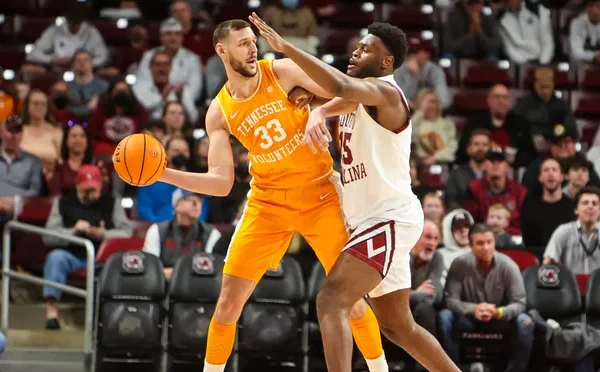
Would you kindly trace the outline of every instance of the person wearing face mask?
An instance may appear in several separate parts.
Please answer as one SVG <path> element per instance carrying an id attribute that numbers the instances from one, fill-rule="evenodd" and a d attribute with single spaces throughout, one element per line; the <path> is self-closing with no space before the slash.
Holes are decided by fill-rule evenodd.
<path id="1" fill-rule="evenodd" d="M 274 30 L 295 46 L 311 54 L 316 55 L 319 42 L 317 35 L 317 22 L 312 10 L 308 7 L 301 5 L 301 0 L 281 0 L 280 5 L 271 5 L 266 8 L 262 17 L 265 22 L 272 26 Z M 258 39 L 259 49 L 264 52 L 269 51 L 273 51 L 267 42 L 262 37 Z"/>
<path id="2" fill-rule="evenodd" d="M 139 132 L 142 126 L 148 119 L 148 113 L 138 102 L 127 83 L 123 79 L 113 83 L 105 94 L 100 97 L 100 101 L 98 107 L 91 113 L 88 131 L 94 140 L 94 154 L 112 154 L 117 144 L 124 138 L 132 134 Z"/>
<path id="3" fill-rule="evenodd" d="M 53 118 L 54 122 L 64 127 L 69 121 L 77 122 L 81 121 L 79 117 L 69 109 L 69 105 L 68 88 L 66 82 L 61 80 L 53 84 L 50 89 L 49 96 L 49 109 L 50 117 Z"/>
<path id="4" fill-rule="evenodd" d="M 240 146 L 234 149 L 236 162 L 235 169 L 235 178 L 233 186 L 229 194 L 225 197 L 214 197 L 210 198 L 210 210 L 208 220 L 211 223 L 232 223 L 235 218 L 240 206 L 245 200 L 250 188 L 250 182 L 252 178 L 249 172 L 250 167 L 249 163 L 247 150 Z"/>
<path id="5" fill-rule="evenodd" d="M 435 306 L 441 303 L 443 295 L 442 277 L 444 272 L 444 262 L 442 256 L 438 253 L 437 248 L 440 238 L 440 232 L 436 222 L 426 218 L 424 225 L 423 232 L 419 240 L 413 248 L 410 254 L 411 282 L 410 307 L 415 321 L 433 335 L 436 336 L 436 315 Z M 425 369 L 417 363 L 414 370 L 422 371 Z"/>
<path id="6" fill-rule="evenodd" d="M 46 223 L 46 228 L 66 236 L 77 236 L 91 240 L 97 250 L 104 240 L 116 237 L 131 237 L 132 229 L 119 199 L 115 198 L 109 193 L 103 191 L 103 178 L 100 169 L 94 165 L 83 165 L 78 170 L 75 190 L 63 196 L 56 197 L 53 201 L 50 214 Z M 44 237 L 45 245 L 52 249 L 46 257 L 44 265 L 44 279 L 65 284 L 69 273 L 86 268 L 86 252 L 83 246 L 71 244 L 59 238 L 49 237 Z M 46 299 L 46 328 L 55 330 L 60 329 L 58 305 L 62 292 L 57 289 L 45 286 L 43 290 L 43 295 Z"/>
<path id="7" fill-rule="evenodd" d="M 183 196 L 187 195 L 188 192 L 175 186 L 162 182 L 157 182 L 149 186 L 137 188 L 137 200 L 136 207 L 139 218 L 145 221 L 156 223 L 167 221 L 171 219 L 175 216 L 175 202 Z M 179 170 L 186 170 L 190 160 L 190 149 L 187 141 L 182 138 L 175 137 L 168 140 L 165 146 L 168 165 L 168 168 Z M 201 221 L 203 216 L 200 216 Z"/>

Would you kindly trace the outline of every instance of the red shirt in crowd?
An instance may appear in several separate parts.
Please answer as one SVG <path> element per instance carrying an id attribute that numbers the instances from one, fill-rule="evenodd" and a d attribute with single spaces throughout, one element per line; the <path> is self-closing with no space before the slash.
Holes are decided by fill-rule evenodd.
<path id="1" fill-rule="evenodd" d="M 148 120 L 148 116 L 147 112 L 144 108 L 140 107 L 135 115 L 115 115 L 111 117 L 107 117 L 103 107 L 99 106 L 91 113 L 89 125 L 87 129 L 91 137 L 94 141 L 94 154 L 112 154 L 116 146 L 121 140 L 129 135 L 139 132 L 143 124 Z"/>
<path id="2" fill-rule="evenodd" d="M 521 209 L 527 193 L 527 189 L 519 183 L 512 180 L 506 180 L 505 191 L 498 193 L 493 193 L 487 179 L 483 178 L 471 181 L 462 206 L 470 213 L 477 222 L 486 222 L 488 211 L 491 206 L 498 203 L 502 204 L 507 207 L 510 212 L 510 223 L 507 232 L 512 235 L 518 236 L 522 236 L 520 220 Z"/>
<path id="3" fill-rule="evenodd" d="M 78 170 L 73 170 L 69 165 L 68 161 L 61 161 L 60 163 L 56 163 L 51 176 L 46 178 L 49 195 L 54 196 L 63 195 L 72 191 L 75 190 L 75 187 Z M 110 179 L 108 176 L 108 169 L 102 164 L 94 163 L 99 166 L 103 175 L 104 183 L 104 190 L 110 190 Z"/>

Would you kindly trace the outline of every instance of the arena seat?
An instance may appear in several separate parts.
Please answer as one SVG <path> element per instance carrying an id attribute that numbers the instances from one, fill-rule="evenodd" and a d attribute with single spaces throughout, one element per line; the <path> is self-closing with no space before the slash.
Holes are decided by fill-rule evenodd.
<path id="1" fill-rule="evenodd" d="M 72 0 L 38 0 L 38 8 L 41 13 L 48 16 L 61 16 L 65 14 L 68 8 L 72 2 Z"/>
<path id="2" fill-rule="evenodd" d="M 210 57 L 215 54 L 212 37 L 213 35 L 213 30 L 196 30 L 193 35 L 193 46 L 190 50 L 200 56 L 202 64 L 205 64 Z"/>
<path id="3" fill-rule="evenodd" d="M 136 237 L 128 238 L 120 238 L 116 237 L 105 240 L 98 249 L 95 259 L 96 264 L 99 265 L 106 263 L 109 258 L 116 253 L 134 250 L 142 250 L 144 244 L 144 240 Z M 84 280 L 87 275 L 87 271 L 83 269 L 75 272 L 70 275 L 70 279 L 77 279 Z"/>
<path id="4" fill-rule="evenodd" d="M 447 115 L 446 118 L 452 121 L 455 125 L 457 133 L 457 136 L 461 137 L 464 128 L 468 120 L 469 119 L 465 116 L 461 115 Z"/>
<path id="5" fill-rule="evenodd" d="M 13 42 L 14 37 L 14 33 L 13 29 L 14 25 L 13 18 L 12 16 L 6 16 L 0 12 L 0 39 L 5 45 Z"/>
<path id="6" fill-rule="evenodd" d="M 430 30 L 434 28 L 435 24 L 435 16 L 433 11 L 430 12 L 426 11 L 434 8 L 430 7 L 425 7 L 406 5 L 387 4 L 382 5 L 382 18 L 384 22 L 388 22 L 401 28 L 405 31 L 424 30 Z"/>
<path id="7" fill-rule="evenodd" d="M 597 65 L 587 64 L 580 64 L 578 74 L 579 83 L 581 87 L 584 91 L 596 91 L 600 90 L 600 69 Z"/>
<path id="8" fill-rule="evenodd" d="M 37 7 L 36 0 L 23 0 L 19 1 L 3 1 L 0 5 L 0 14 L 30 14 L 34 13 Z"/>
<path id="9" fill-rule="evenodd" d="M 576 123 L 579 131 L 581 133 L 581 137 L 579 142 L 585 144 L 588 148 L 592 146 L 597 133 L 600 128 L 600 120 L 594 120 L 576 119 Z"/>
<path id="10" fill-rule="evenodd" d="M 600 328 L 600 269 L 597 269 L 590 275 L 587 284 L 585 300 L 585 306 L 586 322 L 596 328 Z"/>
<path id="11" fill-rule="evenodd" d="M 17 71 L 21 68 L 22 65 L 25 61 L 26 54 L 25 53 L 24 46 L 20 45 L 0 45 L 0 54 L 2 57 L 1 65 L 3 69 L 11 69 Z M 2 38 L 2 34 L 1 25 L 0 26 L 0 38 Z"/>
<path id="12" fill-rule="evenodd" d="M 451 93 L 453 94 L 453 103 L 451 107 L 452 114 L 457 115 L 463 115 L 468 116 L 474 113 L 488 110 L 487 99 L 487 89 L 476 89 L 454 88 L 449 88 Z"/>
<path id="13" fill-rule="evenodd" d="M 169 303 L 168 316 L 169 320 L 167 350 L 174 364 L 183 363 L 198 362 L 202 360 L 206 348 L 209 324 L 214 313 L 221 287 L 224 256 L 214 256 L 208 253 L 191 253 L 180 257 L 174 267 L 169 287 Z"/>
<path id="14" fill-rule="evenodd" d="M 96 19 L 92 23 L 98 30 L 102 36 L 105 41 L 107 45 L 114 46 L 122 46 L 129 45 L 129 38 L 127 37 L 126 30 L 117 27 L 116 21 L 107 19 Z"/>
<path id="15" fill-rule="evenodd" d="M 36 89 L 44 91 L 49 91 L 50 87 L 59 79 L 59 75 L 55 72 L 47 71 L 49 72 L 37 73 L 39 72 L 29 73 L 22 73 L 23 81 L 29 82 L 31 90 Z"/>
<path id="16" fill-rule="evenodd" d="M 467 87 L 476 88 L 488 88 L 492 85 L 500 83 L 510 87 L 514 87 L 515 68 L 506 61 L 494 62 L 485 62 L 469 60 L 460 60 L 459 65 L 459 69 L 461 84 Z"/>
<path id="17" fill-rule="evenodd" d="M 95 334 L 96 354 L 96 370 L 103 370 L 101 366 L 118 359 L 121 363 L 152 364 L 152 369 L 145 369 L 158 372 L 161 366 L 162 352 L 161 340 L 162 336 L 162 325 L 165 314 L 163 304 L 166 294 L 166 280 L 163 273 L 163 269 L 158 257 L 138 251 L 116 253 L 108 259 L 99 279 Z"/>
<path id="18" fill-rule="evenodd" d="M 224 5 L 220 7 L 217 13 L 214 18 L 215 24 L 217 24 L 227 20 L 234 19 L 240 19 L 247 20 L 249 16 L 255 9 L 248 8 L 248 2 L 244 0 L 228 0 Z"/>
<path id="19" fill-rule="evenodd" d="M 328 21 L 331 27 L 358 30 L 363 28 L 367 28 L 370 24 L 374 22 L 375 18 L 373 11 L 364 11 L 361 4 L 339 4 L 337 8 L 336 14 L 329 18 Z"/>
<path id="20" fill-rule="evenodd" d="M 571 92 L 571 102 L 574 113 L 577 118 L 594 119 L 600 119 L 600 93 L 596 93 L 577 91 Z"/>
<path id="21" fill-rule="evenodd" d="M 586 291 L 590 275 L 586 274 L 577 274 L 575 275 L 577 282 L 581 294 L 584 296 L 586 295 Z"/>
<path id="22" fill-rule="evenodd" d="M 13 22 L 14 37 L 16 41 L 26 43 L 31 43 L 37 40 L 41 36 L 45 29 L 55 22 L 55 17 L 31 17 L 20 15 L 13 18 Z"/>
<path id="23" fill-rule="evenodd" d="M 277 270 L 268 270 L 260 281 L 243 311 L 239 324 L 239 340 L 237 354 L 242 365 L 259 360 L 268 360 L 274 365 L 292 364 L 297 368 L 301 368 L 307 364 L 306 325 L 306 315 L 303 307 L 307 306 L 306 290 L 301 268 L 298 262 L 290 256 L 285 256 L 281 261 Z"/>
<path id="24" fill-rule="evenodd" d="M 528 252 L 524 250 L 516 249 L 504 249 L 499 252 L 506 255 L 512 259 L 518 265 L 521 272 L 522 272 L 530 266 L 539 265 L 539 261 L 537 257 L 532 253 Z"/>
<path id="25" fill-rule="evenodd" d="M 346 53 L 349 40 L 353 37 L 359 35 L 359 32 L 356 30 L 340 29 L 333 29 L 328 32 L 323 41 L 320 47 L 322 54 L 343 55 L 347 54 Z"/>
<path id="26" fill-rule="evenodd" d="M 12 236 L 12 249 L 11 264 L 15 266 L 21 266 L 29 270 L 37 271 L 42 269 L 48 251 L 40 235 L 19 231 L 13 231 Z M 17 218 L 18 221 L 40 227 L 44 227 L 47 219 L 49 215 L 53 199 L 44 197 L 27 197 L 22 200 L 23 204 L 21 212 Z"/>
<path id="27" fill-rule="evenodd" d="M 446 76 L 447 86 L 457 86 L 459 82 L 459 77 L 458 65 L 457 61 L 453 61 L 449 59 L 439 59 L 438 64 L 444 72 Z"/>

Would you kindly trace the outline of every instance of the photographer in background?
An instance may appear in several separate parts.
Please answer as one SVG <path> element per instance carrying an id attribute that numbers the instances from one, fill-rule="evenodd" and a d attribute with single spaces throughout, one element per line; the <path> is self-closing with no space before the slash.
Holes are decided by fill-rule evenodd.
<path id="1" fill-rule="evenodd" d="M 175 215 L 175 210 L 174 206 L 176 201 L 185 196 L 187 192 L 175 186 L 161 182 L 157 182 L 149 186 L 137 188 L 137 212 L 140 219 L 150 222 L 156 223 L 171 220 Z M 180 170 L 186 170 L 186 166 L 189 162 L 191 154 L 188 142 L 183 138 L 174 137 L 167 142 L 165 147 L 166 151 L 168 166 L 170 168 Z"/>
<path id="2" fill-rule="evenodd" d="M 109 193 L 102 191 L 103 179 L 100 169 L 94 165 L 83 165 L 79 168 L 76 180 L 76 190 L 63 196 L 59 196 L 54 199 L 49 217 L 46 223 L 47 229 L 66 235 L 72 235 L 90 239 L 97 250 L 104 240 L 115 237 L 131 237 L 132 229 L 119 200 L 115 198 Z M 44 265 L 44 279 L 65 284 L 68 274 L 87 267 L 85 247 L 65 242 L 63 239 L 45 236 L 44 241 L 48 247 L 56 247 L 46 257 Z M 57 302 L 61 299 L 61 290 L 46 285 L 43 289 L 43 295 L 46 299 L 46 329 L 60 329 Z"/>

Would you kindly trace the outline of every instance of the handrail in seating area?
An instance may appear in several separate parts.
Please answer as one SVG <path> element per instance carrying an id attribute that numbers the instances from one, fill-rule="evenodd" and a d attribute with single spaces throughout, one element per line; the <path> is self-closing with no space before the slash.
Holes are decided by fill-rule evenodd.
<path id="1" fill-rule="evenodd" d="M 12 278 L 41 286 L 48 286 L 56 288 L 68 293 L 85 299 L 85 318 L 84 351 L 85 357 L 89 358 L 92 354 L 93 315 L 94 299 L 95 248 L 93 244 L 90 240 L 70 235 L 66 235 L 44 228 L 16 221 L 10 221 L 5 225 L 3 234 L 2 257 L 3 278 L 1 291 L 0 328 L 6 335 L 9 325 L 10 279 Z M 15 271 L 10 268 L 11 249 L 11 231 L 21 231 L 42 236 L 46 236 L 58 238 L 70 243 L 85 247 L 87 264 L 86 273 L 86 288 L 83 289 L 48 280 L 31 275 L 22 273 Z"/>

